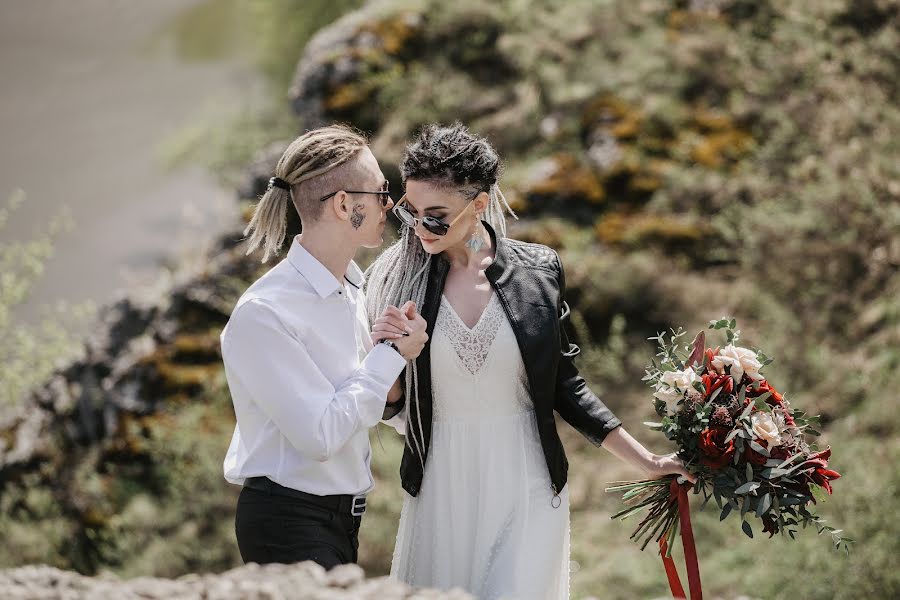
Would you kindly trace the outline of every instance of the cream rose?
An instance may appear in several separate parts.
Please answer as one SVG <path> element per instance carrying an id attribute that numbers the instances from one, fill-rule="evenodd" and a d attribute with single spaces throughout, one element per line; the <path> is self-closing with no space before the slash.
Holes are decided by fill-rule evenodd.
<path id="1" fill-rule="evenodd" d="M 751 414 L 751 424 L 753 433 L 758 439 L 765 440 L 770 447 L 778 446 L 782 444 L 782 439 L 777 424 L 770 414 L 760 411 Z"/>
<path id="2" fill-rule="evenodd" d="M 677 411 L 677 402 L 682 398 L 682 394 L 670 387 L 662 385 L 659 385 L 654 393 L 654 397 L 666 403 L 668 411 Z"/>
<path id="3" fill-rule="evenodd" d="M 693 384 L 701 380 L 694 371 L 692 367 L 688 367 L 680 371 L 667 371 L 662 374 L 660 381 L 683 392 L 688 391 L 694 391 Z"/>
<path id="4" fill-rule="evenodd" d="M 711 362 L 712 366 L 721 374 L 725 374 L 726 367 L 730 367 L 729 372 L 736 382 L 740 382 L 744 374 L 755 380 L 763 379 L 758 370 L 763 368 L 757 357 L 757 354 L 751 350 L 733 345 L 729 345 L 721 349 Z"/>
<path id="5" fill-rule="evenodd" d="M 678 410 L 677 402 L 683 397 L 686 392 L 690 396 L 697 396 L 701 394 L 693 387 L 694 383 L 701 380 L 690 366 L 680 371 L 666 371 L 661 376 L 654 397 L 666 402 L 668 409 L 673 412 Z"/>

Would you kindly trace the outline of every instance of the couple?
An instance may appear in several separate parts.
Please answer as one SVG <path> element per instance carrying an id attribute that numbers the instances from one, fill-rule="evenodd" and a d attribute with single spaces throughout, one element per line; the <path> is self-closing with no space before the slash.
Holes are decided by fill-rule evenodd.
<path id="1" fill-rule="evenodd" d="M 238 422 L 224 464 L 226 480 L 243 486 L 237 506 L 236 533 L 243 560 L 261 563 L 313 560 L 327 568 L 357 560 L 358 533 L 366 495 L 373 487 L 368 429 L 385 419 L 407 437 L 400 472 L 405 496 L 391 571 L 392 576 L 416 586 L 464 589 L 480 598 L 568 598 L 569 520 L 566 458 L 556 427 L 554 411 L 597 445 L 653 477 L 679 473 L 693 480 L 677 457 L 652 454 L 625 432 L 619 420 L 588 388 L 573 362 L 579 348 L 569 342 L 563 326 L 569 316 L 562 265 L 553 249 L 506 238 L 504 211 L 509 209 L 498 186 L 500 159 L 489 143 L 459 126 L 427 126 L 408 147 L 400 168 L 406 193 L 394 206 L 383 174 L 362 135 L 337 125 L 300 135 L 285 151 L 248 227 L 250 251 L 262 245 L 265 260 L 281 246 L 290 204 L 298 211 L 303 228 L 284 259 L 243 294 L 222 334 L 222 353 Z M 377 259 L 364 277 L 352 259 L 358 248 L 381 245 L 387 212 L 392 209 L 404 226 L 400 239 Z"/>

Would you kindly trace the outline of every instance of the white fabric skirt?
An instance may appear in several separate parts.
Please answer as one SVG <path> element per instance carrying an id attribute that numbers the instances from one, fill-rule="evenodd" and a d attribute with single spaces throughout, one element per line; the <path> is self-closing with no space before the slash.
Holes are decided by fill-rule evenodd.
<path id="1" fill-rule="evenodd" d="M 548 600 L 569 598 L 569 502 L 567 486 L 556 496 L 552 489 L 532 410 L 512 415 L 435 420 L 422 487 L 417 497 L 405 496 L 390 575 L 415 586 L 426 586 L 442 589 L 461 588 L 483 600 L 506 598 Z"/>

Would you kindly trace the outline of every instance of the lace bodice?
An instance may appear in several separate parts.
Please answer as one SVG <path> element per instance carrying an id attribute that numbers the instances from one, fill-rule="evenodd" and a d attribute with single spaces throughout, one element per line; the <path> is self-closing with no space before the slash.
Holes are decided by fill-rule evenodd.
<path id="1" fill-rule="evenodd" d="M 495 294 L 490 299 L 481 316 L 472 329 L 468 328 L 449 303 L 447 299 L 442 295 L 441 304 L 436 323 L 436 328 L 440 327 L 446 334 L 461 363 L 470 374 L 476 375 L 482 368 L 492 345 L 497 332 L 505 316 Z"/>
<path id="2" fill-rule="evenodd" d="M 515 336 L 496 294 L 491 298 L 478 322 L 471 329 L 465 325 L 446 298 L 442 296 L 431 345 L 432 378 L 434 397 L 434 418 L 481 417 L 519 414 L 532 408 L 527 388 L 524 366 Z"/>

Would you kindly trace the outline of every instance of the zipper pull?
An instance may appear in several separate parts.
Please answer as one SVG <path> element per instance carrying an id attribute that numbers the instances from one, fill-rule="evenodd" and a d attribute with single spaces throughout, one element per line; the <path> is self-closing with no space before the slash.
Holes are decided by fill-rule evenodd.
<path id="1" fill-rule="evenodd" d="M 551 483 L 551 489 L 553 493 L 553 496 L 550 503 L 554 509 L 561 507 L 561 499 L 555 485 Z"/>

